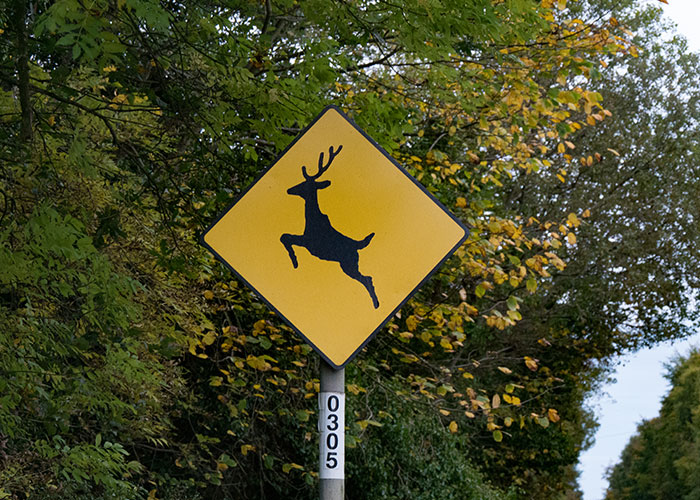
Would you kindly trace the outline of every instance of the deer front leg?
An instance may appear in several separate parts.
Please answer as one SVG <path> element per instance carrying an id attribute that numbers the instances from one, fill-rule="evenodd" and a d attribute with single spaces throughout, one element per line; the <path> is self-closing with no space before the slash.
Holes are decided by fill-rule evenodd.
<path id="1" fill-rule="evenodd" d="M 295 270 L 298 266 L 298 261 L 293 248 L 293 245 L 304 246 L 303 236 L 299 235 L 294 235 L 285 233 L 281 236 L 280 240 L 287 250 Z"/>

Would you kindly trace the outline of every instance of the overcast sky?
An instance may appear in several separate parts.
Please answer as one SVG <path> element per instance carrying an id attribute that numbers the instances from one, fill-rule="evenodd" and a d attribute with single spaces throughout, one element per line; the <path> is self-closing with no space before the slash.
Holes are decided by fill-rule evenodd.
<path id="1" fill-rule="evenodd" d="M 615 374 L 616 383 L 610 384 L 603 389 L 605 393 L 590 401 L 595 410 L 600 426 L 596 435 L 596 443 L 592 448 L 582 455 L 579 467 L 581 474 L 579 481 L 585 500 L 602 500 L 608 483 L 604 478 L 605 469 L 619 460 L 620 453 L 636 429 L 637 424 L 643 420 L 652 418 L 658 415 L 663 397 L 670 388 L 663 376 L 666 371 L 664 365 L 677 354 L 687 354 L 692 346 L 700 346 L 700 334 L 696 334 L 693 338 L 681 343 L 661 345 L 653 349 L 646 349 L 625 358 Z M 678 29 L 688 40 L 690 49 L 700 53 L 700 0 L 669 0 L 669 5 L 662 5 L 666 14 L 677 23 Z"/>
<path id="2" fill-rule="evenodd" d="M 665 12 L 669 17 L 675 21 L 678 26 L 679 31 L 687 38 L 691 49 L 695 51 L 700 51 L 700 28 L 697 23 L 700 22 L 700 1 L 696 0 L 668 0 L 669 5 L 662 5 Z"/>

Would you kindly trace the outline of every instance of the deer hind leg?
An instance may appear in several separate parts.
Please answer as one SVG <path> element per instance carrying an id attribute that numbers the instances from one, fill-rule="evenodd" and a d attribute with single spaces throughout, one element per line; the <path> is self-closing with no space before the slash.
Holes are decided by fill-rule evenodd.
<path id="1" fill-rule="evenodd" d="M 284 233 L 280 238 L 281 243 L 283 244 L 288 252 L 294 268 L 296 269 L 298 266 L 298 261 L 293 248 L 293 245 L 305 247 L 303 236 L 299 235 L 295 235 Z"/>
<path id="2" fill-rule="evenodd" d="M 356 253 L 353 258 L 340 261 L 341 267 L 345 274 L 361 283 L 367 290 L 372 300 L 375 309 L 379 308 L 379 302 L 374 289 L 372 277 L 363 275 L 359 272 L 358 265 L 359 258 Z"/>

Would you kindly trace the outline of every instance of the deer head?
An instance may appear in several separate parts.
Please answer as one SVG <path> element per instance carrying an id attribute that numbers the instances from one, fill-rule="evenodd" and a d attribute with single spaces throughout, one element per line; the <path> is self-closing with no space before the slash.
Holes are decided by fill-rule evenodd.
<path id="1" fill-rule="evenodd" d="M 316 174 L 310 175 L 307 173 L 306 166 L 302 166 L 302 173 L 305 180 L 299 184 L 288 189 L 287 194 L 296 195 L 306 199 L 309 197 L 314 195 L 318 190 L 326 188 L 330 185 L 330 180 L 318 181 L 317 179 L 329 168 L 335 157 L 339 154 L 342 149 L 342 145 L 341 144 L 335 152 L 332 145 L 329 149 L 329 155 L 327 164 L 324 165 L 324 152 L 320 152 L 318 163 L 318 170 Z"/>

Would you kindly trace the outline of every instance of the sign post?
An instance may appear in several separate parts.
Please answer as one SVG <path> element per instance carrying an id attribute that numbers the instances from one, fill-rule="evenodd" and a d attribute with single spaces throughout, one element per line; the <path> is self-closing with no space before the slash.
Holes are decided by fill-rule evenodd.
<path id="1" fill-rule="evenodd" d="M 320 437 L 319 448 L 320 466 L 319 470 L 320 484 L 320 500 L 344 500 L 345 458 L 345 396 L 344 369 L 337 370 L 321 359 L 319 405 L 319 427 Z"/>
<path id="2" fill-rule="evenodd" d="M 344 418 L 345 414 L 344 367 L 462 243 L 468 235 L 466 227 L 383 149 L 337 107 L 328 106 L 292 142 L 279 157 L 203 234 L 201 243 L 226 265 L 316 350 L 322 359 L 319 396 L 320 474 L 322 500 L 342 500 L 344 495 Z"/>

